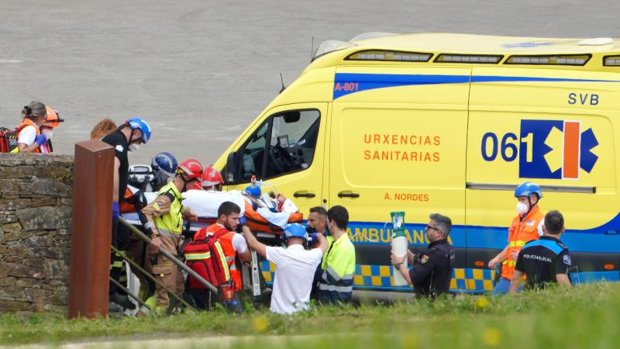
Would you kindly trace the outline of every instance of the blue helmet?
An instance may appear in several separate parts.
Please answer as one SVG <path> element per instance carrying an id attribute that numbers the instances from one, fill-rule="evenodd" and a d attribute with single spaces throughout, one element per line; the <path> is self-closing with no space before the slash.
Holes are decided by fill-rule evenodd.
<path id="1" fill-rule="evenodd" d="M 151 168 L 155 171 L 160 171 L 168 177 L 174 177 L 178 164 L 177 160 L 171 153 L 167 152 L 161 152 L 155 156 L 152 160 Z"/>
<path id="2" fill-rule="evenodd" d="M 151 137 L 151 129 L 147 122 L 140 118 L 132 118 L 126 121 L 126 123 L 130 126 L 132 130 L 139 130 L 141 131 L 143 135 L 142 140 L 144 141 L 145 145 Z"/>
<path id="3" fill-rule="evenodd" d="M 293 224 L 288 224 L 284 229 L 284 237 L 285 239 L 294 238 L 301 238 L 305 240 L 309 239 L 308 238 L 308 234 L 304 226 L 298 223 L 291 223 Z"/>
<path id="4" fill-rule="evenodd" d="M 524 183 L 518 186 L 517 187 L 514 194 L 515 197 L 521 197 L 525 196 L 529 197 L 532 194 L 537 194 L 537 195 L 539 199 L 543 198 L 543 196 L 541 188 L 537 184 L 530 182 L 524 182 Z"/>
<path id="5" fill-rule="evenodd" d="M 245 193 L 246 192 L 253 197 L 258 198 L 262 197 L 261 196 L 261 190 L 260 186 L 255 184 L 251 184 L 245 189 Z"/>

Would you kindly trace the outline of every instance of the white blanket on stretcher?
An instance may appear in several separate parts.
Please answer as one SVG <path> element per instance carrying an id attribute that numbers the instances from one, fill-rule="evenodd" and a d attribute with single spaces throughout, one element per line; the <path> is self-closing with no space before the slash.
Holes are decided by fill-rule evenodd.
<path id="1" fill-rule="evenodd" d="M 284 212 L 271 212 L 267 207 L 257 208 L 257 212 L 264 218 L 272 224 L 284 228 L 288 223 L 291 214 Z"/>
<path id="2" fill-rule="evenodd" d="M 199 217 L 212 218 L 217 218 L 218 209 L 223 202 L 229 201 L 235 203 L 240 207 L 241 211 L 240 215 L 243 216 L 245 212 L 245 201 L 240 191 L 232 191 L 222 192 L 198 190 L 189 190 L 181 194 L 184 198 L 182 205 L 191 208 Z M 148 203 L 152 202 L 156 198 L 157 194 L 156 191 L 152 193 L 148 192 L 144 194 Z"/>

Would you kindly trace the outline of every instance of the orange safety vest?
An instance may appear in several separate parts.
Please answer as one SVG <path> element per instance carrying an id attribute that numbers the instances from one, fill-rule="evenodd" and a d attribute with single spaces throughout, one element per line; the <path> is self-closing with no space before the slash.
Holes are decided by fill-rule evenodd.
<path id="1" fill-rule="evenodd" d="M 506 259 L 503 263 L 501 276 L 510 280 L 512 280 L 516 261 L 511 258 L 512 252 L 519 252 L 527 242 L 539 239 L 538 226 L 544 218 L 544 216 L 540 211 L 539 207 L 535 206 L 527 215 L 523 220 L 519 214 L 513 220 L 509 229 L 508 246 L 506 253 Z"/>
<path id="2" fill-rule="evenodd" d="M 121 214 L 122 213 L 131 213 L 136 212 L 136 208 L 134 204 L 133 197 L 134 199 L 134 193 L 128 188 L 127 187 L 124 196 L 124 200 L 121 201 L 119 206 Z"/>
<path id="3" fill-rule="evenodd" d="M 31 120 L 25 117 L 21 124 L 16 127 L 16 134 L 18 138 L 23 129 L 28 126 L 32 126 L 35 127 L 37 135 L 41 134 L 40 128 Z M 36 148 L 34 152 L 35 153 L 40 153 L 40 148 Z"/>
<path id="4" fill-rule="evenodd" d="M 230 275 L 235 284 L 235 291 L 239 291 L 242 290 L 242 279 L 240 270 L 236 267 L 236 252 L 233 247 L 232 240 L 236 233 L 232 232 L 227 232 L 229 233 L 225 234 L 219 239 L 230 270 Z M 215 233 L 221 229 L 222 229 L 222 226 L 216 223 L 206 228 L 207 233 Z"/>

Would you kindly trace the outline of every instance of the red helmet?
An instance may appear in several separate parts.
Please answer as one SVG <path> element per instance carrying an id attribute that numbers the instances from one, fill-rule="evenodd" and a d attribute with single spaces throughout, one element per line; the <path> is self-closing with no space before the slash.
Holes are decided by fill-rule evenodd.
<path id="1" fill-rule="evenodd" d="M 187 181 L 194 180 L 201 181 L 202 171 L 203 167 L 199 161 L 195 159 L 188 159 L 178 165 L 176 173 L 185 175 Z"/>
<path id="2" fill-rule="evenodd" d="M 211 166 L 207 166 L 203 172 L 202 177 L 202 186 L 205 187 L 210 187 L 220 185 L 224 184 L 223 183 L 223 179 L 219 171 Z"/>

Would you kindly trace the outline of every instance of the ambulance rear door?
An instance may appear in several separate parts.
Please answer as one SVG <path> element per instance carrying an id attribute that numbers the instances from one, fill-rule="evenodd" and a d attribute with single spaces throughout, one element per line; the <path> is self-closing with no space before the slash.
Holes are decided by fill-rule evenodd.
<path id="1" fill-rule="evenodd" d="M 482 276 L 481 281 L 475 278 L 471 281 L 472 291 L 491 291 L 493 274 L 486 266 L 490 259 L 507 245 L 508 226 L 516 215 L 514 189 L 520 183 L 531 181 L 542 186 L 544 198 L 539 202 L 542 213 L 557 209 L 564 215 L 567 232 L 561 237 L 573 256 L 572 276 L 576 281 L 601 277 L 617 280 L 620 245 L 620 225 L 618 187 L 618 159 L 616 139 L 618 132 L 618 116 L 620 78 L 615 74 L 564 70 L 473 68 L 472 78 L 468 135 L 466 212 L 469 274 Z"/>
<path id="2" fill-rule="evenodd" d="M 391 288 L 390 246 L 391 236 L 390 213 L 404 210 L 407 236 L 414 249 L 426 245 L 425 230 L 431 213 L 440 213 L 450 217 L 454 225 L 451 235 L 451 241 L 457 249 L 457 263 L 465 261 L 465 242 L 464 228 L 466 139 L 470 69 L 462 68 L 390 68 L 376 67 L 342 67 L 337 69 L 334 86 L 334 97 L 329 147 L 329 206 L 342 205 L 348 209 L 350 216 L 349 230 L 356 247 L 358 268 L 355 278 L 356 288 Z"/>

